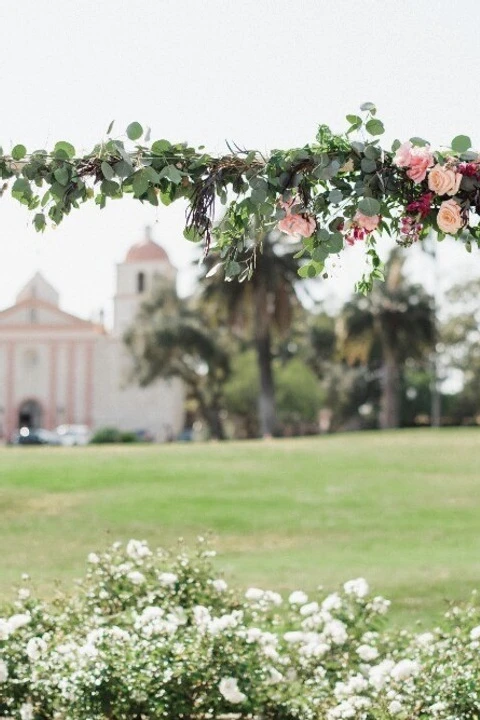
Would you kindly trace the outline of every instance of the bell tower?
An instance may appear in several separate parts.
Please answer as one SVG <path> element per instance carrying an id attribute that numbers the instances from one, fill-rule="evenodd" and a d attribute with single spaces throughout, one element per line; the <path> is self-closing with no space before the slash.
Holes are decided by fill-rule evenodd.
<path id="1" fill-rule="evenodd" d="M 144 239 L 132 246 L 129 250 L 123 263 L 117 264 L 116 293 L 114 299 L 114 335 L 121 336 L 133 322 L 141 304 L 152 291 L 157 280 L 162 279 L 175 283 L 176 277 L 176 270 L 172 265 L 165 250 L 153 240 L 150 227 L 146 226 Z"/>

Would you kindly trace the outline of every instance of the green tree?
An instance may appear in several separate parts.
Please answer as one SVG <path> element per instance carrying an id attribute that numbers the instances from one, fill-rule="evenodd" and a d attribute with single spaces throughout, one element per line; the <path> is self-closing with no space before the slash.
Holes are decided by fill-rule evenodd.
<path id="1" fill-rule="evenodd" d="M 227 322 L 238 336 L 252 340 L 255 349 L 259 373 L 258 412 L 261 436 L 269 436 L 274 434 L 277 428 L 277 416 L 275 400 L 275 389 L 272 365 L 273 355 L 272 346 L 273 332 L 285 333 L 290 327 L 293 319 L 295 306 L 299 304 L 297 294 L 299 261 L 295 256 L 299 248 L 277 231 L 262 236 L 259 251 L 256 255 L 255 271 L 249 281 L 242 282 L 235 280 L 226 283 L 220 273 L 208 276 L 202 284 L 204 299 L 213 308 L 219 322 Z M 219 262 L 219 257 L 212 255 L 207 258 L 206 267 L 208 271 Z"/>
<path id="2" fill-rule="evenodd" d="M 313 372 L 300 357 L 294 357 L 285 363 L 278 359 L 273 362 L 277 414 L 279 422 L 279 429 L 284 431 L 289 427 L 295 432 L 301 432 L 303 427 L 317 424 L 318 412 L 323 400 L 323 394 L 318 380 Z M 231 378 L 225 383 L 225 405 L 230 415 L 241 419 L 244 433 L 249 437 L 258 436 L 258 414 L 257 410 L 259 370 L 254 351 L 248 350 L 233 358 Z"/>
<path id="3" fill-rule="evenodd" d="M 427 359 L 435 339 L 434 319 L 431 299 L 421 286 L 409 284 L 403 273 L 403 260 L 398 251 L 393 251 L 386 268 L 386 281 L 375 286 L 369 297 L 356 297 L 344 306 L 339 325 L 339 346 L 341 354 L 350 365 L 361 364 L 379 371 L 381 389 L 379 423 L 382 429 L 399 427 L 400 421 L 402 371 L 403 365 L 407 359 Z"/>
<path id="4" fill-rule="evenodd" d="M 156 379 L 178 377 L 184 382 L 190 395 L 197 403 L 199 411 L 209 428 L 212 436 L 218 439 L 225 439 L 225 434 L 221 417 L 223 406 L 223 386 L 230 373 L 230 355 L 225 336 L 221 329 L 210 325 L 209 317 L 203 314 L 199 305 L 192 299 L 187 300 L 179 298 L 173 286 L 165 284 L 158 286 L 152 297 L 143 303 L 134 325 L 127 331 L 124 338 L 132 356 L 134 364 L 132 376 L 144 387 Z"/>

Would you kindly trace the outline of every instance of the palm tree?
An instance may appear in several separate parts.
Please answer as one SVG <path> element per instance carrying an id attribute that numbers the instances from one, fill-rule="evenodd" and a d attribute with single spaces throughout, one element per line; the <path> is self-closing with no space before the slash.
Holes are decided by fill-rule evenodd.
<path id="1" fill-rule="evenodd" d="M 260 385 L 258 397 L 258 407 L 260 430 L 262 436 L 267 437 L 274 434 L 277 424 L 274 381 L 272 365 L 272 330 L 284 333 L 290 328 L 295 307 L 299 303 L 297 295 L 299 261 L 295 256 L 299 248 L 279 232 L 271 232 L 263 235 L 259 243 L 261 252 L 256 253 L 255 269 L 250 280 L 243 282 L 235 280 L 227 282 L 217 274 L 202 281 L 204 299 L 239 335 L 253 340 L 259 371 Z M 218 257 L 211 253 L 206 262 L 207 270 L 218 262 Z"/>
<path id="2" fill-rule="evenodd" d="M 400 394 L 403 363 L 408 359 L 423 359 L 434 344 L 435 332 L 434 313 L 431 299 L 420 286 L 408 284 L 402 271 L 404 261 L 398 251 L 393 251 L 386 268 L 386 282 L 376 285 L 369 298 L 358 297 L 344 306 L 339 325 L 339 345 L 342 356 L 350 364 L 360 363 L 364 365 L 379 366 L 381 390 L 379 423 L 382 429 L 399 427 L 400 421 Z"/>
<path id="3" fill-rule="evenodd" d="M 179 298 L 171 284 L 159 284 L 151 298 L 143 303 L 134 325 L 126 332 L 124 339 L 134 362 L 132 375 L 143 387 L 158 378 L 179 377 L 185 384 L 191 396 L 196 402 L 201 415 L 209 427 L 212 437 L 224 440 L 225 434 L 221 418 L 223 391 L 223 386 L 230 373 L 230 352 L 219 329 L 209 326 L 209 320 L 193 302 Z"/>

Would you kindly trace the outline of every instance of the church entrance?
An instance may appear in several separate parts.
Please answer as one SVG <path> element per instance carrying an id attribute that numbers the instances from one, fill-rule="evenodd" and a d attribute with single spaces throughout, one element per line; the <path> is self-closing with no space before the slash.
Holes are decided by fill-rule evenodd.
<path id="1" fill-rule="evenodd" d="M 43 414 L 42 407 L 38 401 L 31 399 L 25 401 L 20 405 L 18 417 L 18 427 L 27 427 L 30 429 L 39 429 L 42 425 L 42 416 Z"/>

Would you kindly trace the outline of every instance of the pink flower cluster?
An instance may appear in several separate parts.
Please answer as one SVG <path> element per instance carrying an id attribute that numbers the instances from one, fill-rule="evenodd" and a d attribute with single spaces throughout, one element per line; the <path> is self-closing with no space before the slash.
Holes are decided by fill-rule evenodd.
<path id="1" fill-rule="evenodd" d="M 414 147 L 410 141 L 405 141 L 397 150 L 393 161 L 398 167 L 407 168 L 407 176 L 417 184 L 421 182 L 425 179 L 428 169 L 434 165 L 434 157 L 428 146 L 420 147 Z"/>
<path id="2" fill-rule="evenodd" d="M 381 218 L 379 215 L 369 216 L 365 215 L 359 211 L 357 211 L 350 226 L 349 231 L 344 238 L 348 245 L 354 245 L 356 241 L 363 241 L 367 235 L 375 230 L 379 225 Z"/>
<path id="3" fill-rule="evenodd" d="M 305 238 L 309 237 L 315 232 L 316 226 L 316 221 L 314 216 L 307 213 L 299 214 L 291 212 L 293 205 L 301 202 L 296 196 L 287 201 L 280 201 L 280 206 L 285 210 L 286 214 L 284 218 L 278 222 L 277 227 L 280 231 L 293 236 L 298 235 Z"/>
<path id="4" fill-rule="evenodd" d="M 423 224 L 419 222 L 414 218 L 410 216 L 406 216 L 400 219 L 400 235 L 403 242 L 409 245 L 414 242 L 418 241 L 420 234 L 423 228 Z"/>

